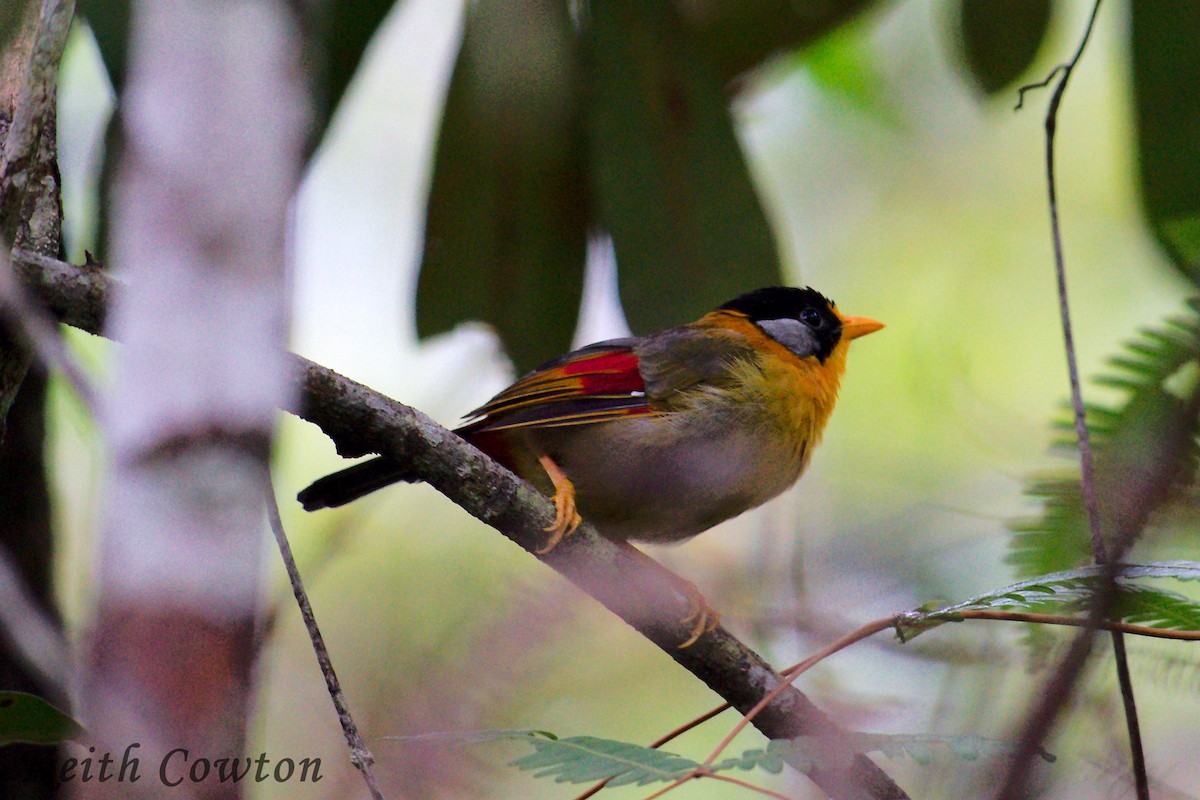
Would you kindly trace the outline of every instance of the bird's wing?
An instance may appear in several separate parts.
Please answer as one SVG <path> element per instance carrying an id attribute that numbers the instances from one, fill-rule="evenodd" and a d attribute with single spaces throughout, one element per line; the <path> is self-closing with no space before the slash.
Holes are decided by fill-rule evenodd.
<path id="1" fill-rule="evenodd" d="M 754 351 L 746 337 L 736 331 L 716 326 L 687 325 L 660 331 L 641 340 L 636 348 L 647 397 L 652 407 L 661 412 L 669 412 L 686 405 L 689 391 L 701 386 L 719 389 L 734 381 L 731 369 L 737 361 L 755 361 Z"/>
<path id="2" fill-rule="evenodd" d="M 458 431 L 465 435 L 533 426 L 548 427 L 585 424 L 655 414 L 648 402 L 644 382 L 639 369 L 639 358 L 634 349 L 638 339 L 617 339 L 588 346 L 546 363 L 525 376 L 468 415 L 472 421 Z"/>

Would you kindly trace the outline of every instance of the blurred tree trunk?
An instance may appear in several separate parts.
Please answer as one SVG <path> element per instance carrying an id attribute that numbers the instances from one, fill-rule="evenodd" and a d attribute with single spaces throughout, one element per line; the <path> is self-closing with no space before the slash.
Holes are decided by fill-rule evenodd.
<path id="1" fill-rule="evenodd" d="M 36 364 L 29 371 L 9 413 L 8 435 L 0 452 L 0 511 L 4 516 L 0 529 L 0 544 L 11 554 L 26 584 L 48 615 L 56 615 L 51 582 L 52 544 L 49 501 L 43 460 L 45 372 Z M 13 800 L 52 797 L 57 785 L 55 748 L 30 745 L 14 745 L 0 748 L 0 797 Z M 56 696 L 55 687 L 42 685 L 5 638 L 0 636 L 0 690 L 26 691 L 47 698 L 61 708 L 67 708 L 67 698 Z"/>
<path id="2" fill-rule="evenodd" d="M 129 71 L 120 106 L 125 137 L 113 197 L 111 265 L 124 280 L 110 313 L 107 334 L 123 342 L 102 421 L 111 454 L 110 486 L 99 544 L 96 602 L 81 689 L 82 720 L 96 737 L 97 751 L 120 752 L 133 742 L 149 781 L 75 785 L 82 797 L 162 796 L 158 767 L 165 753 L 184 747 L 193 761 L 243 757 L 252 686 L 253 634 L 263 568 L 265 476 L 277 407 L 291 403 L 285 356 L 289 291 L 285 270 L 285 232 L 290 200 L 297 189 L 310 115 L 294 6 L 282 0 L 144 0 L 133 5 Z M 175 758 L 184 797 L 227 798 L 240 796 L 244 783 L 218 782 L 215 772 L 195 786 L 187 778 L 188 762 Z"/>
<path id="3" fill-rule="evenodd" d="M 30 370 L 31 355 L 28 346 L 13 334 L 9 324 L 0 323 L 0 547 L 10 556 L 32 596 L 49 618 L 58 619 L 52 592 L 53 537 L 44 459 L 46 374 L 38 364 Z M 62 216 L 53 105 L 43 122 L 36 155 L 27 167 L 24 197 L 6 197 L 2 202 L 19 208 L 19 213 L 6 213 L 0 239 L 5 247 L 15 246 L 51 257 L 60 257 Z M 10 0 L 7 36 L 0 35 L 0 162 L 5 161 L 7 134 L 21 89 L 25 83 L 40 3 L 29 0 Z M 16 800 L 51 797 L 56 790 L 56 749 L 42 746 L 14 745 L 0 749 L 0 797 Z M 0 688 L 35 693 L 66 709 L 68 699 L 55 693 L 61 688 L 43 685 L 5 637 L 0 636 Z"/>

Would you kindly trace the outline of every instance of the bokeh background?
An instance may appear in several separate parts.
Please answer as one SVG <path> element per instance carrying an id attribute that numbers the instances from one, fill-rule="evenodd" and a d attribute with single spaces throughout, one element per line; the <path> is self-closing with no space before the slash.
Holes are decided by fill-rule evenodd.
<path id="1" fill-rule="evenodd" d="M 837 410 L 809 471 L 795 490 L 682 546 L 650 552 L 699 585 L 728 626 L 779 665 L 794 662 L 864 621 L 936 600 L 961 599 L 1011 582 L 1009 521 L 1040 510 L 1022 492 L 1029 475 L 1064 464 L 1048 450 L 1067 389 L 1045 197 L 1042 91 L 1014 114 L 1015 91 L 984 98 L 962 71 L 951 4 L 908 0 L 878 4 L 814 48 L 780 56 L 749 77 L 733 103 L 738 136 L 778 241 L 788 282 L 816 286 L 846 311 L 886 321 L 887 330 L 855 344 Z M 284 517 L 330 650 L 391 797 L 570 798 L 579 792 L 504 766 L 526 750 L 515 742 L 451 749 L 379 738 L 449 730 L 527 727 L 646 743 L 719 702 L 703 685 L 565 581 L 425 486 L 398 486 L 336 512 L 304 514 L 290 497 L 342 461 L 316 428 L 281 415 L 274 475 Z M 414 299 L 435 137 L 464 17 L 459 3 L 405 0 L 381 27 L 309 171 L 294 211 L 294 350 L 451 424 L 515 377 L 498 339 L 481 324 L 418 343 Z M 1139 210 L 1126 7 L 1106 7 L 1064 102 L 1059 135 L 1060 198 L 1082 374 L 1092 376 L 1138 328 L 1182 311 L 1189 287 L 1148 233 Z M 1017 625 L 979 623 L 944 627 L 904 646 L 882 634 L 835 657 L 802 679 L 802 689 L 849 727 L 870 731 L 1011 737 L 1053 658 L 1053 641 L 1034 659 Z M 249 789 L 251 798 L 339 798 L 363 795 L 282 572 L 276 568 L 264 599 L 274 618 L 263 656 L 252 753 L 322 757 L 327 779 L 317 784 L 263 784 Z M 1197 661 L 1188 646 L 1134 640 L 1130 650 L 1156 797 L 1197 797 Z M 77 631 L 89 602 L 90 553 L 103 477 L 95 427 L 66 389 L 53 391 L 53 470 L 61 535 L 57 588 L 70 629 Z M 60 143 L 71 258 L 97 248 L 96 186 L 112 94 L 90 33 L 80 26 L 66 51 L 60 100 Z M 1124 732 L 1111 665 L 1095 668 L 1050 748 L 1060 759 L 1041 773 L 1046 797 L 1127 797 Z M 978 797 L 997 764 L 940 756 L 929 766 L 889 759 L 885 766 L 914 797 Z M 592 245 L 577 344 L 624 334 L 611 251 L 601 242 Z M 1038 79 L 1074 50 L 1091 4 L 1061 2 L 1030 75 Z M 733 722 L 724 716 L 671 745 L 676 752 L 702 759 Z M 76 332 L 76 348 L 103 375 L 113 346 Z M 754 775 L 761 783 L 799 798 L 818 795 L 801 777 Z M 743 790 L 700 782 L 675 791 L 680 798 L 747 797 Z M 1160 536 L 1153 557 L 1196 558 L 1186 536 Z M 734 751 L 764 744 L 752 731 L 735 743 Z M 617 789 L 612 798 L 644 797 L 648 789 Z M 1112 397 L 1089 384 L 1089 400 Z"/>

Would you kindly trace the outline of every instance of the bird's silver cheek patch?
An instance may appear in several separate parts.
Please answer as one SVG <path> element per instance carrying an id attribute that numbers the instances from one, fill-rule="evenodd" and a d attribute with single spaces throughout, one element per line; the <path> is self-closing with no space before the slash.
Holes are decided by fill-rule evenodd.
<path id="1" fill-rule="evenodd" d="M 803 357 L 815 356 L 820 349 L 818 341 L 812 329 L 795 318 L 781 318 L 770 320 L 762 320 L 757 323 L 760 328 L 776 341 L 798 356 Z"/>

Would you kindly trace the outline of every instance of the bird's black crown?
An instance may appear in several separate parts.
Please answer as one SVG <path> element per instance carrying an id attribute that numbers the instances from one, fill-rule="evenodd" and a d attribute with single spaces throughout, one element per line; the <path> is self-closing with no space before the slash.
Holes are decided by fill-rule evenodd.
<path id="1" fill-rule="evenodd" d="M 719 309 L 742 314 L 756 324 L 772 320 L 793 319 L 802 322 L 810 331 L 806 345 L 803 349 L 795 343 L 783 343 L 799 355 L 813 355 L 823 363 L 841 339 L 842 323 L 833 310 L 833 302 L 823 295 L 810 287 L 765 287 L 742 295 L 722 305 Z"/>
<path id="2" fill-rule="evenodd" d="M 797 318 L 802 309 L 809 307 L 833 317 L 831 309 L 833 302 L 813 288 L 781 287 L 776 286 L 761 288 L 742 295 L 724 304 L 719 308 L 743 313 L 752 321 L 787 318 Z"/>

